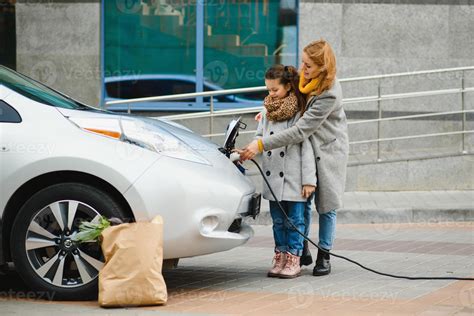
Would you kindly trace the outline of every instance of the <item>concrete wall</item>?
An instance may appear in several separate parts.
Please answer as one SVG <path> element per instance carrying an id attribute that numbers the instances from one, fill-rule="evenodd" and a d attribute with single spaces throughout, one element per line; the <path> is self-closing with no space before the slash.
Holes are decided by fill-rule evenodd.
<path id="1" fill-rule="evenodd" d="M 420 0 L 375 0 L 371 1 L 357 0 L 348 1 L 328 0 L 301 0 L 300 5 L 300 30 L 299 41 L 300 49 L 313 40 L 324 38 L 331 43 L 336 53 L 339 78 L 344 78 L 467 66 L 474 66 L 474 1 Z M 385 79 L 380 81 L 381 94 L 391 94 L 452 88 L 460 88 L 462 72 Z M 460 95 L 445 95 L 420 98 L 382 101 L 383 117 L 392 116 L 389 112 L 394 112 L 400 115 L 420 112 L 453 111 L 461 109 Z M 343 93 L 345 98 L 377 95 L 379 80 L 369 80 L 360 82 L 343 84 Z M 349 119 L 366 118 L 375 118 L 377 114 L 377 102 L 346 104 L 345 108 Z M 466 71 L 464 75 L 466 87 L 474 87 L 474 71 Z M 474 109 L 474 93 L 465 93 L 465 109 Z M 359 139 L 359 132 L 354 128 L 351 139 Z"/>
<path id="2" fill-rule="evenodd" d="M 426 159 L 405 160 L 396 162 L 377 163 L 349 166 L 348 171 L 346 185 L 346 191 L 415 191 L 419 190 L 423 191 L 438 190 L 474 190 L 474 154 L 451 156 Z"/>
<path id="3" fill-rule="evenodd" d="M 338 59 L 338 74 L 341 78 L 400 72 L 474 65 L 474 7 L 472 1 L 340 1 L 301 0 L 300 5 L 300 51 L 308 42 L 321 38 L 327 39 L 333 46 Z"/>
<path id="4" fill-rule="evenodd" d="M 474 4 L 472 0 L 456 1 L 430 0 L 426 1 L 416 0 L 374 0 L 370 1 L 356 0 L 351 1 L 325 0 L 300 0 L 299 25 L 299 38 L 300 50 L 310 41 L 323 37 L 331 42 L 338 58 L 338 76 L 342 78 L 448 67 L 474 65 Z M 16 2 L 17 69 L 53 86 L 91 105 L 97 105 L 100 95 L 100 0 L 20 0 Z M 437 87 L 446 84 L 459 87 L 459 77 L 450 75 L 383 81 L 383 94 Z M 377 82 L 348 84 L 344 86 L 345 98 L 377 93 Z M 414 103 L 419 109 L 428 110 L 441 107 L 446 108 L 443 102 L 422 101 L 418 100 L 411 102 L 392 102 L 383 106 L 392 109 L 412 109 Z M 372 110 L 374 104 L 347 105 L 348 110 Z M 468 72 L 468 79 L 474 82 L 474 72 Z M 458 103 L 453 103 L 450 107 L 456 107 Z M 474 98 L 474 92 L 467 97 Z"/>
<path id="5" fill-rule="evenodd" d="M 299 41 L 300 49 L 313 40 L 325 38 L 332 44 L 337 57 L 338 77 L 343 78 L 466 66 L 474 66 L 474 1 L 438 0 L 401 0 L 397 1 L 383 0 L 366 1 L 362 0 L 345 1 L 331 0 L 301 0 L 300 5 L 300 28 Z M 375 161 L 377 150 L 376 143 L 351 146 L 351 159 L 352 165 L 349 169 L 347 190 L 415 190 L 472 189 L 472 160 L 464 156 L 429 160 L 419 160 L 385 164 L 357 165 L 369 161 Z M 474 87 L 474 71 L 468 71 L 463 74 L 461 72 L 386 79 L 343 84 L 343 93 L 345 98 L 377 95 L 379 83 L 383 94 L 391 94 L 453 88 L 460 88 L 462 76 L 466 87 Z M 381 143 L 382 158 L 395 159 L 410 159 L 411 151 L 414 156 L 461 152 L 461 136 L 456 135 Z M 384 117 L 444 111 L 461 110 L 461 96 L 457 94 L 385 101 L 381 102 Z M 450 132 L 462 130 L 461 115 L 447 117 L 438 117 L 421 120 L 407 120 L 382 123 L 381 138 L 434 133 Z M 377 118 L 378 113 L 377 102 L 344 105 L 349 119 Z M 349 125 L 350 141 L 377 139 L 377 124 Z M 474 93 L 465 93 L 464 98 L 464 108 L 470 110 L 474 109 Z M 469 134 L 465 136 L 465 148 L 472 153 L 473 135 Z M 473 115 L 467 115 L 466 130 L 474 129 Z M 438 176 L 448 180 L 439 182 Z"/>
<path id="6" fill-rule="evenodd" d="M 17 65 L 17 70 L 59 90 L 81 101 L 94 106 L 99 105 L 100 93 L 100 0 L 92 1 L 43 1 L 19 0 L 16 5 Z"/>
<path id="7" fill-rule="evenodd" d="M 362 165 L 348 165 L 346 185 L 345 192 L 360 191 L 420 191 L 443 190 L 474 190 L 474 154 L 468 154 L 465 155 L 397 161 L 381 163 L 374 163 Z M 258 189 L 263 187 L 263 180 L 253 163 L 249 162 L 244 165 L 249 168 L 247 174 L 256 185 Z"/>

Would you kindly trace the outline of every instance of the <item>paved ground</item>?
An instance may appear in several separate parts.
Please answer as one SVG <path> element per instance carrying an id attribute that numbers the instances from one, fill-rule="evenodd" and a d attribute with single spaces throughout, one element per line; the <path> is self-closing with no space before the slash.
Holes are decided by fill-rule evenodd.
<path id="1" fill-rule="evenodd" d="M 0 314 L 45 315 L 68 313 L 68 315 L 85 314 L 89 315 L 125 313 L 136 314 L 147 314 L 151 313 L 196 315 L 207 314 L 238 314 L 251 315 L 274 314 L 327 315 L 474 315 L 474 282 L 462 281 L 414 281 L 395 279 L 375 275 L 341 259 L 333 258 L 333 273 L 324 277 L 312 277 L 310 268 L 306 268 L 302 276 L 292 280 L 266 278 L 266 272 L 271 264 L 273 242 L 270 226 L 255 226 L 255 237 L 244 246 L 226 252 L 194 258 L 183 259 L 177 269 L 165 272 L 169 293 L 169 301 L 165 306 L 119 309 L 100 309 L 95 302 L 50 302 L 23 298 L 27 295 L 34 297 L 40 294 L 28 292 L 15 276 L 0 277 Z M 419 223 L 349 224 L 338 224 L 335 252 L 347 256 L 373 268 L 387 272 L 415 276 L 449 276 L 474 277 L 474 222 L 421 222 Z M 312 226 L 312 236 L 316 238 L 318 226 Z"/>

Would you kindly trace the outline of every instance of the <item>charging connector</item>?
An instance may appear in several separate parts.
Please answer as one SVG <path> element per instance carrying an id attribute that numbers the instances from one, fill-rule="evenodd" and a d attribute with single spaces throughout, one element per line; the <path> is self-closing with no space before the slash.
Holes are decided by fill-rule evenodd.
<path id="1" fill-rule="evenodd" d="M 229 157 L 229 158 L 232 162 L 239 161 L 240 159 L 240 154 L 237 152 L 232 152 Z"/>

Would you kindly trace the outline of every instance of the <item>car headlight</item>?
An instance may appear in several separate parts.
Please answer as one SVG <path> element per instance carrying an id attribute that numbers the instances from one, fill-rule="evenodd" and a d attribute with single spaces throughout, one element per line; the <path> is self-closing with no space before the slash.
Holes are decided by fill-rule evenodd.
<path id="1" fill-rule="evenodd" d="M 208 165 L 212 164 L 196 151 L 171 133 L 160 127 L 137 119 L 123 118 L 85 118 L 83 117 L 73 118 L 68 119 L 84 130 L 132 144 L 158 153 L 170 157 Z"/>

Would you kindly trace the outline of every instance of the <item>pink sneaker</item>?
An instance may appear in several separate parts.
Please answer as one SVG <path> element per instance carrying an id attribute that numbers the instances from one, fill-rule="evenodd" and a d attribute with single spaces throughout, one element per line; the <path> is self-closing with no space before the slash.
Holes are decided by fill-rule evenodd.
<path id="1" fill-rule="evenodd" d="M 280 278 L 290 279 L 291 278 L 295 278 L 301 275 L 300 261 L 300 257 L 287 252 L 286 257 L 286 263 L 284 267 L 281 271 L 279 275 Z"/>
<path id="2" fill-rule="evenodd" d="M 269 270 L 267 274 L 268 277 L 279 277 L 281 272 L 285 265 L 286 261 L 286 254 L 281 252 L 275 252 L 275 254 L 273 260 L 273 265 L 272 269 Z"/>

